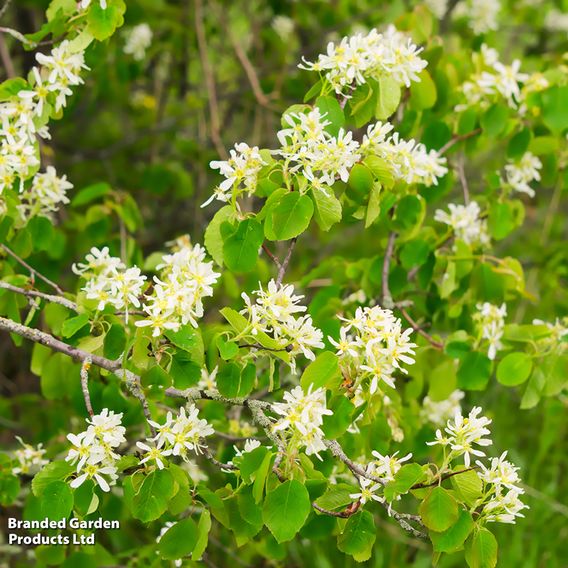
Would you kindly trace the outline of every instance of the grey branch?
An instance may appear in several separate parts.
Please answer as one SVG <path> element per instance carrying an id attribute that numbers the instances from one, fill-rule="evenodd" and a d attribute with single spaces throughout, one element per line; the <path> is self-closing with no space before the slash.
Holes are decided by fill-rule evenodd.
<path id="1" fill-rule="evenodd" d="M 22 288 L 0 281 L 0 289 L 4 289 L 15 293 L 23 295 L 29 298 L 40 298 L 52 303 L 57 303 L 73 311 L 78 312 L 78 307 L 74 302 L 62 296 L 52 295 L 34 290 Z"/>

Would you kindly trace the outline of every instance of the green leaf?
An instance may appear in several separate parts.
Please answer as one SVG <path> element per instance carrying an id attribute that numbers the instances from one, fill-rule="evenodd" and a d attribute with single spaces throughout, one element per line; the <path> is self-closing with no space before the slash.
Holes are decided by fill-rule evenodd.
<path id="1" fill-rule="evenodd" d="M 112 360 L 115 360 L 123 354 L 126 344 L 127 336 L 124 327 L 119 324 L 112 324 L 105 336 L 103 346 L 104 356 Z"/>
<path id="2" fill-rule="evenodd" d="M 470 352 L 465 355 L 461 361 L 457 373 L 458 387 L 467 390 L 485 390 L 491 374 L 491 360 L 483 354 L 476 352 Z"/>
<path id="3" fill-rule="evenodd" d="M 264 502 L 263 509 L 263 521 L 278 542 L 280 543 L 292 540 L 304 524 L 311 510 L 311 505 L 308 492 L 304 485 L 296 480 L 289 480 L 280 485 L 274 490 L 268 493 Z"/>
<path id="4" fill-rule="evenodd" d="M 358 128 L 369 122 L 373 117 L 375 113 L 377 102 L 377 92 L 378 88 L 377 83 L 372 79 L 355 89 L 351 95 L 349 102 L 350 113 L 354 120 L 356 127 Z"/>
<path id="5" fill-rule="evenodd" d="M 195 329 L 190 325 L 186 325 L 177 331 L 167 330 L 165 335 L 173 345 L 187 352 L 196 363 L 202 364 L 204 360 L 204 352 L 203 341 L 199 331 Z"/>
<path id="6" fill-rule="evenodd" d="M 365 229 L 369 228 L 379 216 L 381 211 L 381 206 L 380 208 L 381 200 L 381 191 L 382 185 L 378 182 L 374 182 L 370 192 L 367 207 L 365 218 Z"/>
<path id="7" fill-rule="evenodd" d="M 398 495 L 407 493 L 413 485 L 420 483 L 427 477 L 423 469 L 419 464 L 412 463 L 410 464 L 406 464 L 395 474 L 394 478 L 385 488 L 385 496 L 390 501 Z"/>
<path id="8" fill-rule="evenodd" d="M 507 158 L 513 160 L 521 159 L 522 157 L 528 149 L 532 139 L 532 134 L 530 128 L 524 128 L 512 137 L 507 147 Z"/>
<path id="9" fill-rule="evenodd" d="M 20 481 L 17 476 L 9 474 L 0 474 L 0 505 L 6 507 L 11 505 L 18 497 L 20 490 Z"/>
<path id="10" fill-rule="evenodd" d="M 348 518 L 342 533 L 338 537 L 337 545 L 339 550 L 352 556 L 358 562 L 363 562 L 371 558 L 373 548 L 376 538 L 376 530 L 373 515 L 369 512 L 364 510 Z"/>
<path id="11" fill-rule="evenodd" d="M 256 503 L 260 503 L 264 492 L 265 485 L 271 469 L 274 455 L 269 452 L 264 457 L 256 473 L 252 493 Z"/>
<path id="12" fill-rule="evenodd" d="M 201 513 L 197 527 L 197 540 L 192 553 L 192 560 L 196 561 L 200 560 L 207 547 L 210 529 L 212 525 L 210 512 L 205 508 Z"/>
<path id="13" fill-rule="evenodd" d="M 194 521 L 190 517 L 176 523 L 170 528 L 165 533 L 161 538 L 158 547 L 158 551 L 161 557 L 168 560 L 174 560 L 182 558 L 193 552 L 198 540 L 198 529 Z"/>
<path id="14" fill-rule="evenodd" d="M 259 251 L 264 239 L 262 225 L 254 219 L 250 218 L 239 223 L 236 231 L 231 234 L 224 242 L 223 247 L 223 256 L 226 266 L 232 271 L 241 273 L 253 270 L 257 262 Z"/>
<path id="15" fill-rule="evenodd" d="M 474 525 L 471 514 L 466 510 L 462 509 L 455 524 L 445 531 L 440 533 L 431 532 L 430 536 L 435 551 L 450 553 L 460 550 L 473 529 Z"/>
<path id="16" fill-rule="evenodd" d="M 485 114 L 481 118 L 481 125 L 484 131 L 489 137 L 494 138 L 498 136 L 502 133 L 506 126 L 509 115 L 509 110 L 505 105 L 496 103 L 487 110 Z"/>
<path id="17" fill-rule="evenodd" d="M 324 494 L 316 499 L 316 503 L 321 507 L 328 510 L 333 510 L 345 508 L 345 507 L 353 502 L 353 500 L 350 496 L 353 492 L 353 486 L 345 483 L 339 483 L 335 485 L 330 485 Z"/>
<path id="18" fill-rule="evenodd" d="M 319 110 L 325 121 L 329 121 L 331 124 L 326 127 L 326 131 L 330 134 L 335 137 L 338 133 L 345 123 L 345 118 L 344 113 L 336 98 L 329 96 L 321 96 L 316 99 L 315 105 Z"/>
<path id="19" fill-rule="evenodd" d="M 29 85 L 24 79 L 20 77 L 8 79 L 0 83 L 0 101 L 4 101 L 17 96 L 20 91 L 29 89 Z"/>
<path id="20" fill-rule="evenodd" d="M 73 492 L 67 483 L 63 481 L 54 481 L 45 486 L 41 498 L 41 507 L 42 515 L 50 520 L 59 521 L 69 516 L 72 510 L 74 501 L 73 496 Z"/>
<path id="21" fill-rule="evenodd" d="M 111 186 L 103 182 L 90 185 L 80 190 L 74 197 L 71 202 L 71 207 L 79 207 L 87 204 L 99 198 L 109 194 L 111 191 Z"/>
<path id="22" fill-rule="evenodd" d="M 555 133 L 559 133 L 568 127 L 568 86 L 556 86 L 542 93 L 543 113 L 543 121 L 547 127 Z"/>
<path id="23" fill-rule="evenodd" d="M 315 360 L 309 364 L 302 375 L 300 383 L 305 392 L 311 384 L 314 391 L 321 387 L 327 387 L 332 388 L 334 384 L 341 381 L 338 358 L 334 353 L 327 351 L 317 356 Z"/>
<path id="24" fill-rule="evenodd" d="M 490 234 L 494 239 L 500 240 L 504 238 L 513 231 L 516 225 L 514 213 L 513 209 L 509 203 L 502 203 L 496 202 L 491 205 L 489 214 L 488 223 Z"/>
<path id="25" fill-rule="evenodd" d="M 87 28 L 96 40 L 102 41 L 111 36 L 117 28 L 123 25 L 124 21 L 123 17 L 126 7 L 124 0 L 115 0 L 107 5 L 106 9 L 100 6 L 99 2 L 93 2 L 91 5 L 87 15 Z"/>
<path id="26" fill-rule="evenodd" d="M 201 365 L 195 362 L 188 353 L 182 351 L 174 354 L 170 365 L 169 372 L 173 380 L 174 386 L 179 389 L 183 389 L 188 388 L 197 384 L 201 375 Z"/>
<path id="27" fill-rule="evenodd" d="M 401 88 L 397 81 L 393 78 L 388 76 L 381 76 L 378 81 L 378 87 L 375 111 L 375 118 L 379 120 L 384 120 L 390 117 L 397 109 L 400 103 L 401 97 Z"/>
<path id="28" fill-rule="evenodd" d="M 482 493 L 483 484 L 478 474 L 475 470 L 470 470 L 451 477 L 451 483 L 459 499 L 467 504 L 468 506 L 472 506 Z M 454 471 L 465 469 L 465 466 L 460 466 Z"/>
<path id="29" fill-rule="evenodd" d="M 253 387 L 256 376 L 256 367 L 252 364 L 247 365 L 243 370 L 238 364 L 230 363 L 223 367 L 217 376 L 217 386 L 220 393 L 224 396 L 231 398 L 243 397 L 249 394 Z"/>
<path id="30" fill-rule="evenodd" d="M 33 493 L 36 497 L 41 497 L 46 487 L 51 483 L 55 481 L 59 481 L 64 479 L 76 469 L 66 461 L 53 461 L 42 468 L 34 477 L 31 484 Z"/>
<path id="31" fill-rule="evenodd" d="M 360 198 L 367 198 L 372 190 L 374 182 L 374 178 L 370 169 L 364 165 L 359 163 L 354 165 L 350 172 L 349 180 L 348 181 L 349 185 Z"/>
<path id="32" fill-rule="evenodd" d="M 494 568 L 497 564 L 498 544 L 493 534 L 487 528 L 481 528 L 475 532 L 471 538 L 466 542 L 465 556 L 467 563 L 470 568 Z"/>
<path id="33" fill-rule="evenodd" d="M 276 240 L 288 240 L 298 236 L 307 229 L 314 212 L 314 205 L 311 199 L 306 195 L 301 195 L 297 192 L 290 192 L 282 197 L 274 207 L 271 212 L 272 229 Z"/>
<path id="34" fill-rule="evenodd" d="M 215 262 L 222 267 L 224 258 L 223 251 L 223 247 L 224 245 L 221 233 L 221 226 L 226 222 L 230 222 L 233 218 L 233 211 L 231 205 L 226 205 L 217 211 L 205 230 L 204 237 L 204 243 L 208 252 Z"/>
<path id="35" fill-rule="evenodd" d="M 166 469 L 161 470 L 156 470 L 147 475 L 139 488 L 132 501 L 132 513 L 134 517 L 145 523 L 158 519 L 167 509 L 169 499 L 174 495 L 176 488 L 172 474 Z"/>
<path id="36" fill-rule="evenodd" d="M 64 338 L 68 338 L 71 337 L 80 330 L 89 324 L 89 317 L 85 314 L 81 314 L 66 320 L 63 324 L 61 329 L 61 333 Z"/>
<path id="37" fill-rule="evenodd" d="M 454 498 L 444 489 L 438 486 L 434 488 L 421 504 L 419 510 L 420 515 L 425 526 L 431 530 L 441 532 L 446 530 L 457 521 L 458 515 L 458 505 Z"/>
<path id="38" fill-rule="evenodd" d="M 269 451 L 265 446 L 261 446 L 249 452 L 244 453 L 242 456 L 234 459 L 239 468 L 244 482 L 248 484 L 252 483 L 256 477 L 257 472 L 259 471 L 264 460 Z"/>
<path id="39" fill-rule="evenodd" d="M 410 100 L 411 108 L 418 110 L 428 109 L 434 106 L 437 100 L 437 90 L 435 84 L 427 70 L 424 70 L 419 74 L 420 80 L 419 82 L 412 82 L 410 89 Z"/>
<path id="40" fill-rule="evenodd" d="M 520 353 L 511 353 L 504 357 L 498 364 L 496 373 L 497 379 L 500 383 L 506 386 L 517 386 L 525 382 L 529 377 L 532 371 L 532 359 L 528 354 L 519 352 Z"/>
<path id="41" fill-rule="evenodd" d="M 323 231 L 329 231 L 330 227 L 342 220 L 342 207 L 340 201 L 334 196 L 332 188 L 327 188 L 326 192 L 316 189 L 312 189 L 310 193 L 314 206 L 314 218 Z"/>

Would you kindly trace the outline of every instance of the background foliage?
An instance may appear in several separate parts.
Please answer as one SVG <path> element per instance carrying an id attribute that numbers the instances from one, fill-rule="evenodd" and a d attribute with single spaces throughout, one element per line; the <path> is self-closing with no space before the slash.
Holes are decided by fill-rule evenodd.
<path id="1" fill-rule="evenodd" d="M 500 380 L 496 363 L 480 362 L 481 351 L 455 332 L 470 329 L 476 301 L 508 302 L 508 324 L 529 324 L 536 318 L 551 322 L 567 313 L 566 287 L 566 137 L 568 100 L 566 74 L 567 30 L 551 29 L 550 12 L 568 10 L 563 2 L 502 2 L 498 30 L 476 36 L 463 18 L 435 18 L 422 4 L 398 1 L 212 2 L 129 0 L 124 25 L 110 39 L 90 46 L 85 57 L 90 70 L 59 121 L 52 123 L 52 140 L 42 147 L 42 163 L 55 165 L 74 185 L 70 204 L 56 214 L 54 226 L 38 223 L 10 237 L 10 247 L 63 289 L 79 291 L 79 281 L 69 268 L 93 246 L 107 246 L 139 266 L 153 268 L 164 243 L 186 233 L 201 244 L 216 206 L 200 208 L 221 178 L 208 165 L 239 140 L 264 148 L 276 148 L 282 112 L 301 101 L 318 77 L 296 67 L 302 56 L 313 61 L 329 40 L 393 22 L 425 46 L 434 93 L 408 94 L 394 120 L 402 137 L 420 139 L 429 148 L 441 149 L 453 136 L 481 129 L 481 135 L 463 141 L 447 155 L 453 171 L 434 187 L 416 189 L 423 210 L 416 212 L 410 198 L 391 220 L 384 202 L 373 223 L 363 230 L 369 188 L 351 182 L 340 190 L 346 193 L 341 223 L 324 232 L 314 221 L 299 240 L 286 276 L 306 293 L 312 317 L 326 334 L 337 334 L 342 299 L 362 289 L 367 298 L 380 298 L 383 292 L 382 271 L 389 232 L 400 233 L 389 275 L 390 292 L 397 301 L 412 300 L 412 316 L 446 345 L 441 352 L 421 338 L 417 363 L 400 383 L 401 423 L 407 434 L 402 444 L 391 443 L 385 418 L 380 417 L 365 431 L 375 449 L 412 452 L 417 460 L 428 455 L 424 443 L 433 436 L 416 418 L 425 393 L 440 400 L 459 387 L 467 392 L 463 407 L 482 406 L 491 418 L 495 453 L 508 448 L 511 460 L 520 466 L 530 508 L 516 526 L 494 525 L 503 566 L 562 567 L 568 556 L 566 490 L 566 355 L 536 359 L 523 382 Z M 66 450 L 65 433 L 80 431 L 86 414 L 77 365 L 61 354 L 53 355 L 7 334 L 0 341 L 0 447 L 7 452 L 16 449 L 15 434 L 34 444 L 44 443 L 51 459 Z M 337 548 L 327 519 L 310 522 L 293 541 L 279 545 L 265 528 L 255 536 L 232 533 L 214 519 L 206 555 L 208 565 L 356 566 L 354 559 Z M 528 114 L 520 118 L 502 103 L 477 111 L 465 119 L 454 110 L 461 100 L 458 87 L 472 74 L 472 56 L 484 42 L 497 49 L 506 64 L 519 58 L 524 72 L 546 71 L 555 90 L 531 102 Z M 441 282 L 448 265 L 438 259 L 433 244 L 445 232 L 431 222 L 435 210 L 462 199 L 461 167 L 471 195 L 487 208 L 495 258 L 512 259 L 503 264 L 484 258 L 454 262 L 454 284 L 444 291 Z M 98 548 L 68 551 L 67 566 L 157 562 L 155 541 L 162 525 L 134 519 L 126 500 L 117 495 L 102 496 L 99 511 L 104 517 L 121 519 L 122 529 L 101 534 Z M 246 273 L 226 266 L 204 319 L 207 359 L 210 370 L 220 356 L 208 342 L 224 323 L 216 308 L 242 306 L 240 295 L 275 275 L 271 260 L 263 253 Z M 369 566 L 430 566 L 432 557 L 430 545 L 408 536 L 379 509 L 375 511 L 376 540 Z M 496 172 L 528 148 L 542 160 L 543 168 L 534 199 L 504 194 Z M 136 400 L 121 393 L 118 380 L 109 375 L 90 382 L 93 407 L 125 412 L 124 426 L 140 430 L 144 418 Z M 27 34 L 40 30 L 49 1 L 20 0 L 11 4 L 1 23 Z M 70 312 L 52 303 L 31 314 L 27 323 L 77 343 L 87 331 L 63 329 Z M 0 36 L 5 75 L 26 75 L 34 63 L 33 53 L 6 34 Z M 147 22 L 154 36 L 145 56 L 140 62 L 124 51 L 126 29 Z M 3 500 L 2 516 L 37 516 L 37 502 L 24 479 L 18 498 Z M 0 313 L 17 320 L 27 317 L 27 300 L 2 291 Z M 524 329 L 510 327 L 508 349 L 535 355 L 534 338 Z M 2 279 L 23 286 L 14 273 L 27 274 L 9 257 L 2 258 Z M 227 427 L 224 406 L 213 401 L 204 408 L 208 421 Z M 213 490 L 226 484 L 226 475 L 203 460 Z M 6 564 L 27 565 L 26 556 L 4 546 L 0 555 Z M 463 566 L 463 553 L 444 556 L 439 566 Z M 282 259 L 287 250 L 287 242 L 269 244 Z M 218 454 L 231 459 L 231 443 L 222 441 Z M 357 454 L 357 445 L 345 434 L 345 447 Z M 153 413 L 164 402 L 150 397 Z M 251 201 L 251 210 L 258 211 L 261 200 Z M 294 383 L 284 372 L 283 385 Z M 418 270 L 418 282 L 407 277 Z"/>

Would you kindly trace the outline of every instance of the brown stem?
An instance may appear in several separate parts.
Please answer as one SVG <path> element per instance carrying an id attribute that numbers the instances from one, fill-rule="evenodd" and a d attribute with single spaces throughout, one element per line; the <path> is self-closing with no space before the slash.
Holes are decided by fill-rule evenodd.
<path id="1" fill-rule="evenodd" d="M 460 142 L 468 139 L 472 137 L 476 136 L 482 132 L 482 128 L 478 128 L 470 132 L 462 135 L 457 135 L 453 137 L 444 145 L 438 151 L 438 155 L 442 156 L 451 148 L 456 144 Z"/>
<path id="2" fill-rule="evenodd" d="M 291 240 L 286 256 L 279 269 L 276 282 L 279 286 L 282 282 L 285 274 L 291 259 L 291 257 L 297 241 L 297 236 Z"/>
<path id="3" fill-rule="evenodd" d="M 81 381 L 81 385 L 86 407 L 89 416 L 93 417 L 94 413 L 91 402 L 90 395 L 88 387 L 88 381 L 89 377 L 88 374 L 91 364 L 91 359 L 87 357 L 83 362 L 80 373 Z"/>
<path id="4" fill-rule="evenodd" d="M 413 330 L 429 341 L 432 346 L 439 350 L 444 350 L 444 345 L 436 340 L 419 326 L 408 313 L 405 308 L 397 304 L 398 309 L 399 309 L 403 316 L 411 326 Z"/>
<path id="5" fill-rule="evenodd" d="M 394 249 L 396 237 L 396 233 L 391 232 L 388 239 L 382 270 L 382 299 L 381 304 L 386 308 L 393 308 L 393 301 L 388 282 L 390 269 L 390 265 Z"/>
<path id="6" fill-rule="evenodd" d="M 267 255 L 277 267 L 279 270 L 281 266 L 281 265 L 280 261 L 278 259 L 270 250 L 267 245 L 263 241 L 262 248 Z"/>
<path id="7" fill-rule="evenodd" d="M 469 467 L 469 468 L 457 471 L 442 475 L 439 479 L 434 480 L 433 482 L 427 483 L 419 483 L 412 486 L 411 489 L 417 489 L 426 488 L 438 485 L 443 481 L 457 475 L 459 475 L 469 471 L 477 470 L 477 467 Z"/>
<path id="8" fill-rule="evenodd" d="M 73 311 L 77 312 L 78 308 L 76 304 L 64 297 L 47 294 L 34 290 L 30 290 L 14 286 L 8 283 L 0 281 L 0 289 L 4 289 L 15 293 L 23 295 L 29 298 L 40 298 L 52 303 L 57 303 Z"/>
<path id="9" fill-rule="evenodd" d="M 56 290 L 58 294 L 63 295 L 64 293 L 62 289 L 54 282 L 44 276 L 32 267 L 9 248 L 3 244 L 1 246 L 3 250 L 11 256 L 20 264 L 24 267 L 31 273 L 32 277 L 37 277 Z"/>
<path id="10" fill-rule="evenodd" d="M 312 502 L 312 507 L 321 513 L 326 515 L 335 517 L 340 518 L 348 518 L 354 515 L 359 509 L 361 504 L 359 500 L 351 504 L 341 511 L 332 511 L 319 506 L 316 502 Z"/>

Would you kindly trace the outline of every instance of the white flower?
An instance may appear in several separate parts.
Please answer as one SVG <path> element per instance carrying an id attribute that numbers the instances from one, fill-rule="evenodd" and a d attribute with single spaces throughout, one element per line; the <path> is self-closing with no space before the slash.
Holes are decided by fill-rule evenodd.
<path id="1" fill-rule="evenodd" d="M 243 454 L 251 452 L 258 448 L 262 445 L 259 440 L 251 439 L 247 439 L 244 444 L 243 450 L 239 450 L 237 446 L 233 446 L 235 453 L 237 457 L 242 457 Z"/>
<path id="2" fill-rule="evenodd" d="M 273 427 L 274 431 L 288 431 L 298 447 L 305 447 L 307 455 L 315 455 L 319 458 L 319 452 L 326 450 L 323 440 L 324 434 L 320 427 L 323 425 L 323 416 L 334 414 L 326 406 L 325 389 L 321 388 L 312 391 L 312 384 L 306 392 L 299 386 L 284 394 L 284 402 L 272 404 L 272 410 L 281 417 Z"/>
<path id="3" fill-rule="evenodd" d="M 435 213 L 434 219 L 451 227 L 455 234 L 456 238 L 461 240 L 467 244 L 476 247 L 484 247 L 490 245 L 490 239 L 487 226 L 487 221 L 481 218 L 481 210 L 477 202 L 471 201 L 468 205 L 452 204 L 448 204 L 449 213 L 439 209 Z"/>
<path id="4" fill-rule="evenodd" d="M 466 418 L 462 416 L 461 412 L 457 412 L 453 420 L 448 420 L 445 430 L 447 436 L 444 436 L 440 430 L 436 430 L 436 440 L 432 442 L 428 442 L 427 445 L 435 445 L 450 446 L 451 452 L 449 459 L 453 459 L 463 455 L 466 467 L 469 467 L 471 462 L 470 455 L 481 456 L 485 456 L 484 452 L 473 447 L 475 445 L 484 447 L 493 444 L 490 439 L 484 438 L 491 433 L 487 428 L 492 421 L 484 416 L 478 417 L 482 409 L 479 407 L 474 407 Z"/>
<path id="5" fill-rule="evenodd" d="M 446 13 L 448 5 L 448 0 L 425 0 L 425 3 L 431 11 L 438 19 L 442 19 Z"/>
<path id="6" fill-rule="evenodd" d="M 213 390 L 217 389 L 216 377 L 218 370 L 218 366 L 215 366 L 213 370 L 209 373 L 206 368 L 201 368 L 201 377 L 197 385 L 197 389 L 209 390 Z"/>
<path id="7" fill-rule="evenodd" d="M 460 402 L 465 396 L 464 392 L 460 390 L 456 390 L 451 393 L 447 399 L 440 401 L 434 401 L 428 396 L 424 397 L 421 413 L 421 417 L 426 421 L 438 427 L 442 426 L 458 412 L 461 412 L 461 407 Z"/>
<path id="8" fill-rule="evenodd" d="M 366 394 L 373 395 L 378 391 L 381 381 L 395 389 L 394 374 L 396 370 L 406 374 L 407 372 L 403 365 L 412 365 L 414 361 L 414 349 L 417 345 L 410 341 L 412 329 L 403 330 L 401 320 L 394 317 L 393 311 L 374 306 L 372 307 L 358 307 L 353 318 L 339 318 L 347 323 L 340 330 L 340 338 L 339 343 L 330 338 L 331 343 L 337 348 L 337 353 L 345 375 L 354 379 L 354 389 L 365 398 Z M 358 388 L 364 386 L 363 391 Z"/>
<path id="9" fill-rule="evenodd" d="M 316 62 L 305 61 L 298 67 L 305 69 L 322 73 L 333 87 L 336 93 L 343 93 L 345 89 L 365 83 L 367 78 L 379 79 L 383 77 L 390 77 L 400 84 L 409 87 L 411 82 L 419 81 L 419 73 L 427 66 L 427 62 L 419 57 L 422 49 L 417 47 L 407 36 L 390 26 L 384 34 L 379 33 L 374 29 L 364 36 L 359 33 L 349 37 L 344 37 L 338 45 L 331 42 L 327 45 L 327 54 L 320 54 Z"/>
<path id="10" fill-rule="evenodd" d="M 458 17 L 466 17 L 468 20 L 468 25 L 476 35 L 480 35 L 498 28 L 498 24 L 497 19 L 501 6 L 500 0 L 467 0 L 464 2 L 460 2 L 454 14 Z"/>
<path id="11" fill-rule="evenodd" d="M 502 346 L 501 339 L 504 332 L 505 319 L 507 315 L 507 310 L 505 302 L 500 307 L 487 302 L 476 305 L 478 312 L 474 315 L 474 319 L 477 323 L 480 329 L 481 334 L 481 338 L 488 342 L 488 358 L 494 360 L 498 351 Z"/>
<path id="12" fill-rule="evenodd" d="M 128 30 L 126 34 L 126 42 L 124 48 L 124 53 L 132 55 L 135 60 L 140 61 L 144 59 L 146 54 L 146 50 L 150 47 L 153 35 L 151 28 L 147 23 L 141 23 Z"/>
<path id="13" fill-rule="evenodd" d="M 145 453 L 144 458 L 139 461 L 140 465 L 154 460 L 159 470 L 164 468 L 164 462 L 168 463 L 164 458 L 172 455 L 172 450 L 170 449 L 160 448 L 156 446 L 149 446 L 148 444 L 138 441 L 136 444 L 138 448 L 142 449 Z"/>
<path id="14" fill-rule="evenodd" d="M 224 202 L 228 202 L 233 194 L 237 197 L 244 193 L 247 194 L 253 194 L 256 188 L 258 173 L 265 163 L 260 154 L 258 147 L 250 147 L 245 143 L 237 143 L 230 151 L 230 158 L 226 161 L 211 161 L 209 166 L 213 169 L 218 169 L 222 175 L 226 178 L 218 187 L 214 194 L 200 207 L 205 207 L 215 199 Z"/>
<path id="15" fill-rule="evenodd" d="M 539 158 L 535 156 L 530 152 L 526 152 L 518 162 L 509 163 L 505 167 L 506 177 L 506 181 L 513 190 L 518 192 L 525 193 L 531 197 L 534 197 L 535 193 L 529 184 L 533 181 L 541 181 L 540 171 L 542 168 L 542 163 Z"/>
<path id="16" fill-rule="evenodd" d="M 104 247 L 100 249 L 92 247 L 86 257 L 86 263 L 77 263 L 72 265 L 72 270 L 76 275 L 81 275 L 87 272 L 91 272 L 95 274 L 107 274 L 124 269 L 125 265 L 120 258 L 110 256 L 108 247 Z"/>
<path id="17" fill-rule="evenodd" d="M 14 451 L 14 455 L 19 464 L 11 470 L 14 475 L 24 474 L 22 475 L 33 475 L 39 471 L 44 466 L 50 462 L 42 457 L 46 454 L 46 451 L 41 443 L 35 447 L 24 442 L 21 437 L 16 436 L 16 438 L 23 448 Z"/>
<path id="18" fill-rule="evenodd" d="M 110 486 L 115 484 L 118 478 L 117 473 L 117 468 L 111 465 L 107 465 L 100 463 L 97 464 L 87 463 L 84 467 L 81 474 L 70 482 L 70 486 L 75 489 L 81 485 L 88 479 L 93 479 L 105 493 L 110 491 Z M 107 480 L 105 476 L 107 476 L 111 479 Z"/>
<path id="19" fill-rule="evenodd" d="M 412 453 L 410 453 L 401 458 L 397 458 L 398 451 L 391 455 L 383 455 L 374 450 L 372 454 L 376 459 L 375 461 L 370 463 L 367 468 L 367 473 L 372 474 L 375 476 L 383 478 L 387 481 L 392 481 L 404 462 L 408 461 L 412 457 Z"/>
<path id="20" fill-rule="evenodd" d="M 382 503 L 385 499 L 376 493 L 382 488 L 381 484 L 373 481 L 365 477 L 359 477 L 360 491 L 361 492 L 349 494 L 349 498 L 358 500 L 362 505 L 371 500 L 374 500 Z"/>
<path id="21" fill-rule="evenodd" d="M 98 438 L 102 443 L 107 444 L 111 447 L 115 448 L 126 441 L 124 435 L 125 429 L 121 424 L 123 413 L 116 414 L 106 408 L 100 413 L 87 420 L 88 426 L 85 442 L 89 443 Z"/>
<path id="22" fill-rule="evenodd" d="M 161 455 L 167 455 L 180 456 L 184 461 L 188 461 L 188 451 L 192 451 L 199 455 L 207 446 L 203 443 L 202 439 L 214 433 L 213 429 L 206 420 L 199 418 L 199 411 L 194 404 L 190 404 L 187 408 L 181 407 L 177 416 L 173 418 L 171 412 L 167 412 L 166 421 L 163 425 L 152 421 L 148 421 L 157 431 L 156 436 L 149 440 L 155 443 L 157 448 L 161 450 L 165 449 L 168 453 L 161 452 Z"/>

